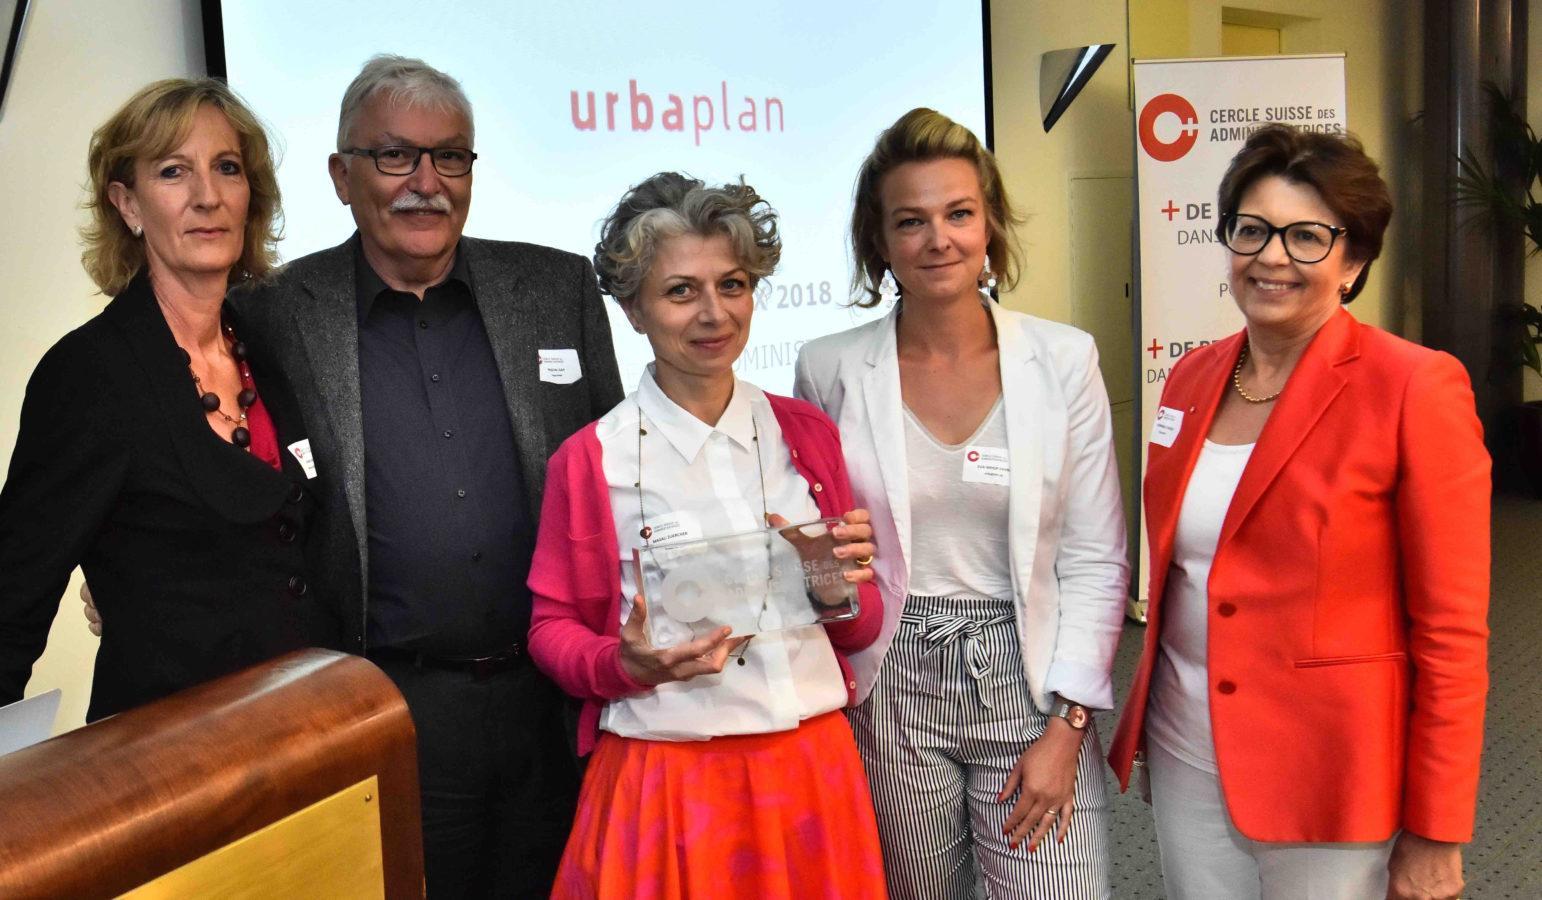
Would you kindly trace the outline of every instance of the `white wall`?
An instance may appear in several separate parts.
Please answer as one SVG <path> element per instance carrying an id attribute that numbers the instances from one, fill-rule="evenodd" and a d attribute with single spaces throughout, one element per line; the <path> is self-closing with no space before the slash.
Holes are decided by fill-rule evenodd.
<path id="1" fill-rule="evenodd" d="M 77 229 L 86 221 L 83 210 L 86 153 L 91 131 L 143 84 L 160 78 L 201 73 L 204 67 L 198 0 L 33 0 L 0 119 L 0 159 L 6 162 L 7 215 L 0 219 L 0 269 L 8 288 L 0 300 L 0 463 L 9 464 L 25 383 L 38 359 L 59 337 L 100 311 L 105 302 L 82 270 Z M 26 692 L 30 695 L 61 686 L 64 696 L 56 731 L 83 724 L 97 642 L 86 630 L 76 597 L 78 572 Z"/>

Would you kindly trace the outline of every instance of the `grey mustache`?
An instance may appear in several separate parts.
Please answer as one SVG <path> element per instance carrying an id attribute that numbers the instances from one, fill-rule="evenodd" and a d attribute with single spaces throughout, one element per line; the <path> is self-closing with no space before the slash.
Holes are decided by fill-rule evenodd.
<path id="1" fill-rule="evenodd" d="M 442 195 L 425 196 L 414 192 L 409 192 L 396 198 L 391 204 L 390 209 L 396 212 L 423 211 L 424 210 L 448 213 L 452 212 L 452 206 L 448 199 Z"/>

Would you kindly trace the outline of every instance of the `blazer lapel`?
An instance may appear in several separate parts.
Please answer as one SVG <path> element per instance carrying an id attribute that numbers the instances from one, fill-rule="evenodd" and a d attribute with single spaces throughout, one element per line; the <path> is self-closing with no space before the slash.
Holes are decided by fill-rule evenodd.
<path id="1" fill-rule="evenodd" d="M 221 439 L 210 429 L 183 356 L 159 308 L 148 279 L 141 274 L 108 308 L 107 314 L 121 330 L 153 387 L 153 399 L 189 482 L 208 506 L 227 521 L 248 524 L 268 518 L 281 503 L 289 488 L 288 479 L 257 457 Z"/>
<path id="2" fill-rule="evenodd" d="M 903 420 L 903 405 L 897 359 L 896 325 L 899 309 L 898 305 L 874 334 L 866 360 L 868 367 L 863 379 L 863 396 L 879 468 L 900 545 L 901 561 L 908 571 L 911 542 L 910 506 L 908 492 L 906 444 Z"/>
<path id="3" fill-rule="evenodd" d="M 294 312 L 319 395 L 341 451 L 344 467 L 343 482 L 350 515 L 360 550 L 361 567 L 367 572 L 367 536 L 364 481 L 365 468 L 359 364 L 358 320 L 353 256 L 357 236 L 330 252 L 338 257 L 312 267 L 301 282 L 311 301 L 298 304 Z"/>
<path id="4" fill-rule="evenodd" d="M 1188 388 L 1178 391 L 1178 383 L 1162 401 L 1185 416 L 1171 447 L 1150 446 L 1144 494 L 1145 509 L 1149 517 L 1152 510 L 1162 510 L 1161 518 L 1148 518 L 1147 532 L 1151 555 L 1149 573 L 1153 606 L 1147 616 L 1154 615 L 1160 591 L 1153 589 L 1163 583 L 1170 557 L 1181 501 L 1236 361 L 1245 333 L 1240 332 L 1217 343 L 1216 352 L 1192 371 L 1185 367 L 1183 384 Z"/>
<path id="5" fill-rule="evenodd" d="M 254 361 L 251 367 L 263 405 L 272 421 L 278 437 L 279 453 L 283 474 L 292 483 L 304 483 L 309 479 L 298 460 L 289 449 L 290 445 L 308 436 L 290 384 L 278 369 L 264 368 Z"/>
<path id="6" fill-rule="evenodd" d="M 1358 357 L 1358 323 L 1342 306 L 1318 332 L 1297 364 L 1267 421 L 1240 480 L 1224 521 L 1218 547 L 1224 546 L 1246 518 L 1256 503 L 1343 388 L 1346 380 L 1336 367 Z"/>
<path id="7" fill-rule="evenodd" d="M 1043 483 L 1044 441 L 1059 438 L 1064 434 L 1064 409 L 1051 410 L 1047 404 L 1035 346 L 1026 337 L 1022 328 L 1005 317 L 996 303 L 989 301 L 986 305 L 995 320 L 1010 469 L 1009 506 L 1011 572 L 1015 588 L 1021 596 L 1032 581 L 1032 570 L 1037 544 Z M 1046 433 L 1044 417 L 1058 414 L 1062 422 L 1058 436 Z"/>
<path id="8" fill-rule="evenodd" d="M 532 289 L 521 272 L 505 254 L 489 253 L 482 242 L 472 238 L 463 238 L 460 246 L 466 257 L 478 309 L 487 332 L 504 391 L 512 429 L 526 483 L 526 492 L 532 516 L 539 518 L 546 466 L 550 453 L 546 440 L 545 420 L 540 404 L 538 351 L 532 317 L 538 314 L 543 298 Z"/>

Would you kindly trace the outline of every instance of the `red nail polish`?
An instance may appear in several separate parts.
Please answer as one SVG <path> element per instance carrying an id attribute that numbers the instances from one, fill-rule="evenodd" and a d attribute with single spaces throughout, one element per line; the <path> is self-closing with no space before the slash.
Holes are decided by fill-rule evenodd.
<path id="1" fill-rule="evenodd" d="M 1028 850 L 1030 854 L 1036 852 L 1036 845 L 1030 844 Z"/>
<path id="2" fill-rule="evenodd" d="M 1009 848 L 1014 850 L 1018 848 L 1019 845 L 1018 842 L 1013 842 L 1009 844 Z"/>

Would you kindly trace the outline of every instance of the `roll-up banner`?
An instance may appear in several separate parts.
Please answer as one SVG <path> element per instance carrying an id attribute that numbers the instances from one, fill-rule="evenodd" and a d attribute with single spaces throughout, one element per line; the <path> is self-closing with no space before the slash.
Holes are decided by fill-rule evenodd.
<path id="1" fill-rule="evenodd" d="M 1344 55 L 1243 57 L 1134 61 L 1138 245 L 1137 296 L 1141 397 L 1140 459 L 1144 477 L 1149 439 L 1167 375 L 1182 354 L 1240 331 L 1244 322 L 1230 295 L 1225 247 L 1216 238 L 1218 185 L 1230 161 L 1251 133 L 1271 121 L 1318 132 L 1341 133 L 1346 130 Z M 1149 588 L 1149 550 L 1145 529 L 1141 526 L 1136 615 L 1142 619 Z"/>

